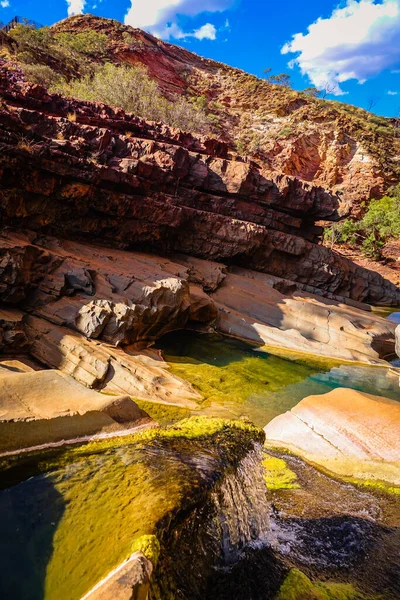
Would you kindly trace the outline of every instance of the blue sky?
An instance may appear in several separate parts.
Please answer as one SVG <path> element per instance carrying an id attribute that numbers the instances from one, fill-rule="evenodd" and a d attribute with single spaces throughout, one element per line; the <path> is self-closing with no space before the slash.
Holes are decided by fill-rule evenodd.
<path id="1" fill-rule="evenodd" d="M 272 68 L 272 73 L 289 72 L 296 90 L 313 84 L 320 88 L 328 87 L 331 98 L 368 108 L 370 102 L 374 102 L 373 111 L 386 116 L 400 116 L 400 0 L 343 0 L 339 3 L 331 0 L 321 0 L 269 2 L 265 0 L 0 0 L 0 20 L 6 22 L 16 15 L 26 16 L 46 25 L 65 18 L 69 14 L 89 13 L 113 18 L 144 29 L 166 40 L 186 47 L 200 54 L 240 68 L 261 77 L 265 68 Z"/>

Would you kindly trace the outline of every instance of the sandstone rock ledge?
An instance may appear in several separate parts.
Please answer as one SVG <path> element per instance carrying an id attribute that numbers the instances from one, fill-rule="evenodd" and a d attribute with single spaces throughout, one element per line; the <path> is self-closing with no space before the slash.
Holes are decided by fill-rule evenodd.
<path id="1" fill-rule="evenodd" d="M 153 568 L 151 561 L 141 552 L 135 552 L 128 560 L 123 563 L 98 584 L 80 600 L 133 600 L 147 600 L 149 587 Z"/>
<path id="2" fill-rule="evenodd" d="M 198 395 L 187 385 L 168 374 L 161 361 L 152 360 L 141 348 L 171 330 L 211 327 L 222 333 L 247 340 L 261 346 L 265 345 L 345 360 L 373 363 L 395 352 L 395 324 L 368 311 L 367 305 L 344 298 L 324 298 L 309 290 L 305 291 L 292 281 L 264 273 L 180 254 L 165 257 L 104 247 L 27 232 L 19 233 L 8 230 L 0 234 L 0 258 L 5 269 L 0 269 L 0 298 L 11 307 L 0 316 L 0 335 L 3 322 L 3 352 L 9 352 L 20 342 L 40 363 L 62 370 L 90 388 L 104 388 L 111 393 L 129 394 L 137 398 L 180 404 L 183 399 L 190 399 L 189 408 L 195 408 Z M 140 345 L 140 351 L 129 349 L 132 344 Z"/>
<path id="3" fill-rule="evenodd" d="M 0 452 L 8 452 L 54 442 L 102 433 L 124 430 L 141 425 L 151 425 L 155 422 L 128 397 L 108 396 L 86 389 L 69 376 L 55 370 L 22 372 L 17 369 L 14 362 L 12 369 L 2 368 L 0 372 Z"/>
<path id="4" fill-rule="evenodd" d="M 341 477 L 364 481 L 371 484 L 383 482 L 396 486 L 400 486 L 400 403 L 381 397 L 370 395 L 344 388 L 340 388 L 323 395 L 307 397 L 291 410 L 277 417 L 265 427 L 266 446 L 285 449 L 326 470 Z"/>

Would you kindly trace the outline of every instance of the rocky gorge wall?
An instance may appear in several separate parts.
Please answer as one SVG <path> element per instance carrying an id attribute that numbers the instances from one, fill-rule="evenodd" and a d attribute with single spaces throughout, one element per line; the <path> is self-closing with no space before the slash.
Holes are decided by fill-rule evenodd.
<path id="1" fill-rule="evenodd" d="M 215 140 L 197 138 L 158 124 L 147 123 L 135 117 L 102 105 L 75 102 L 47 94 L 43 88 L 23 83 L 3 66 L 0 91 L 5 103 L 0 114 L 2 152 L 0 157 L 1 179 L 1 226 L 28 229 L 65 237 L 77 237 L 130 249 L 148 250 L 159 253 L 180 252 L 206 259 L 226 261 L 282 277 L 322 293 L 375 304 L 399 304 L 399 293 L 396 287 L 377 275 L 354 265 L 328 249 L 315 243 L 321 230 L 314 226 L 316 219 L 335 220 L 345 210 L 338 197 L 318 187 L 284 175 L 268 180 L 254 164 L 230 158 L 226 146 Z"/>
<path id="2" fill-rule="evenodd" d="M 276 85 L 228 65 L 197 55 L 187 49 L 161 40 L 141 30 L 124 25 L 115 21 L 86 14 L 73 16 L 51 27 L 52 33 L 83 34 L 94 31 L 107 36 L 107 47 L 104 55 L 99 54 L 94 58 L 98 64 L 106 60 L 115 64 L 144 66 L 151 77 L 167 97 L 202 98 L 206 101 L 219 135 L 233 149 L 240 147 L 250 156 L 254 156 L 268 173 L 283 173 L 338 192 L 355 213 L 362 211 L 361 204 L 384 194 L 389 186 L 397 183 L 399 176 L 399 139 L 396 133 L 398 119 L 386 119 L 350 105 L 311 97 L 307 94 L 284 86 Z"/>
<path id="3" fill-rule="evenodd" d="M 231 155 L 225 143 L 173 130 L 106 106 L 68 100 L 22 80 L 20 72 L 1 65 L 0 150 L 0 295 L 4 308 L 0 323 L 2 349 L 5 354 L 29 353 L 41 364 L 58 369 L 91 388 L 195 408 L 197 395 L 189 385 L 168 373 L 159 357 L 144 352 L 142 348 L 169 331 L 187 327 L 212 328 L 257 344 L 348 360 L 376 362 L 394 352 L 394 325 L 366 312 L 366 303 L 394 305 L 400 303 L 400 290 L 374 272 L 361 268 L 317 243 L 322 229 L 314 225 L 317 219 L 336 219 L 347 210 L 339 197 L 309 183 L 280 174 L 268 179 L 256 164 Z"/>

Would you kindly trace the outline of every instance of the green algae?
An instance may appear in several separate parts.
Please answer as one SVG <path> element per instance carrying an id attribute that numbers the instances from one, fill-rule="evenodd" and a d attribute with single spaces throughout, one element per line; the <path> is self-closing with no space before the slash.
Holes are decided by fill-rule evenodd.
<path id="1" fill-rule="evenodd" d="M 151 417 L 161 425 L 165 426 L 189 417 L 191 413 L 189 409 L 172 405 L 157 403 L 134 398 L 135 403 Z"/>
<path id="2" fill-rule="evenodd" d="M 289 398 L 287 406 L 283 408 L 272 406 L 268 403 L 268 397 L 286 386 L 301 382 L 314 373 L 315 369 L 306 365 L 285 360 L 261 351 L 243 342 L 217 335 L 197 334 L 190 332 L 175 332 L 173 336 L 167 335 L 157 345 L 162 349 L 164 358 L 169 364 L 171 373 L 188 381 L 203 398 L 199 403 L 200 410 L 207 414 L 229 418 L 248 417 L 257 425 L 264 426 L 269 420 L 293 406 L 293 402 Z"/>
<path id="3" fill-rule="evenodd" d="M 400 487 L 396 486 L 384 481 L 378 480 L 363 480 L 358 478 L 354 478 L 342 477 L 343 481 L 362 487 L 369 489 L 376 492 L 397 496 L 400 496 Z"/>
<path id="4" fill-rule="evenodd" d="M 224 419 L 190 418 L 164 430 L 147 430 L 131 436 L 92 442 L 83 446 L 50 452 L 46 457 L 36 456 L 38 474 L 0 493 L 0 515 L 7 543 L 0 551 L 2 564 L 9 578 L 0 585 L 7 586 L 6 591 L 19 590 L 19 597 L 41 598 L 45 600 L 78 599 L 132 553 L 133 548 L 139 548 L 154 559 L 157 554 L 157 545 L 154 539 L 180 510 L 186 510 L 230 468 L 234 466 L 253 446 L 254 441 L 263 441 L 263 432 L 246 422 L 228 423 Z M 204 470 L 201 466 L 205 452 L 208 457 Z M 42 570 L 31 569 L 36 560 Z M 22 567 L 25 578 L 19 577 Z"/>
<path id="5" fill-rule="evenodd" d="M 372 394 L 383 395 L 396 400 L 400 399 L 398 378 L 388 376 L 388 368 L 363 365 L 297 353 L 280 351 L 272 348 L 270 353 L 242 341 L 218 335 L 183 331 L 165 335 L 157 344 L 169 366 L 171 373 L 189 382 L 202 397 L 197 413 L 230 419 L 247 418 L 262 428 L 275 417 L 291 409 L 306 396 L 326 393 L 337 387 L 348 387 Z M 161 417 L 168 423 L 168 412 L 172 422 L 175 418 L 174 407 L 161 408 Z"/>
<path id="6" fill-rule="evenodd" d="M 155 535 L 143 535 L 140 537 L 135 539 L 132 545 L 132 553 L 136 552 L 140 552 L 149 559 L 154 567 L 156 566 L 159 558 L 160 552 L 160 543 L 158 539 Z"/>
<path id="7" fill-rule="evenodd" d="M 126 447 L 133 443 L 139 447 L 153 441 L 161 442 L 172 439 L 206 439 L 221 433 L 225 434 L 225 439 L 235 441 L 235 432 L 241 431 L 249 434 L 261 444 L 266 437 L 262 430 L 246 420 L 230 420 L 198 416 L 188 418 L 164 428 L 153 428 L 126 435 L 97 440 L 75 445 L 69 445 L 61 448 L 33 451 L 29 453 L 4 457 L 0 461 L 0 489 L 16 483 L 23 478 L 41 473 L 49 472 L 56 468 L 67 465 L 79 459 L 83 459 L 87 456 L 103 453 L 105 451 Z"/>
<path id="8" fill-rule="evenodd" d="M 297 475 L 289 468 L 284 460 L 267 454 L 262 463 L 265 471 L 264 478 L 268 489 L 273 491 L 282 490 L 288 490 L 299 489 L 300 487 L 297 481 Z"/>
<path id="9" fill-rule="evenodd" d="M 280 446 L 275 443 L 270 443 L 267 438 L 264 445 L 269 451 L 274 452 L 290 457 L 297 458 L 314 469 L 318 472 L 323 474 L 335 481 L 351 484 L 361 488 L 365 488 L 373 492 L 380 493 L 391 496 L 400 496 L 400 487 L 393 484 L 387 481 L 376 479 L 377 480 L 351 477 L 334 472 L 323 465 L 307 459 L 302 454 L 284 446 Z M 285 462 L 283 458 L 281 462 Z"/>
<path id="10" fill-rule="evenodd" d="M 374 600 L 371 598 L 367 598 L 357 591 L 352 584 L 344 583 L 332 583 L 318 582 L 314 583 L 303 573 L 299 569 L 292 568 L 283 583 L 275 600 Z"/>

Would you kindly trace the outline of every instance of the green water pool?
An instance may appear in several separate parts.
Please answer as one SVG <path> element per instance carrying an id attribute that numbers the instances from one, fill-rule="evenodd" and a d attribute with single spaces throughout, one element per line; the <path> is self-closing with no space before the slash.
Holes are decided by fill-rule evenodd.
<path id="1" fill-rule="evenodd" d="M 349 363 L 345 364 L 316 357 L 302 357 L 298 361 L 289 360 L 261 351 L 247 343 L 215 334 L 206 334 L 186 331 L 167 334 L 157 344 L 172 373 L 188 381 L 202 396 L 197 413 L 215 417 L 234 418 L 248 418 L 256 425 L 262 427 L 275 417 L 290 409 L 305 397 L 312 394 L 323 394 L 338 387 L 346 387 L 400 401 L 399 375 L 387 368 L 365 366 Z M 162 423 L 181 418 L 190 411 L 146 403 L 140 405 Z"/>

